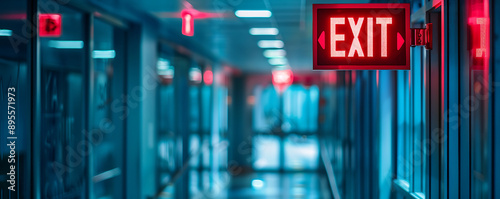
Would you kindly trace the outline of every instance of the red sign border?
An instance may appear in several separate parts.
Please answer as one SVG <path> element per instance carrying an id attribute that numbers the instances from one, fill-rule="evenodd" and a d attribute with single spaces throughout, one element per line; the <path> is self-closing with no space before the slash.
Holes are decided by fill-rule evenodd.
<path id="1" fill-rule="evenodd" d="M 365 4 L 313 4 L 313 70 L 410 70 L 410 41 L 411 37 L 410 22 L 410 3 L 367 3 Z M 391 8 L 396 9 L 405 8 L 405 22 L 406 35 L 405 39 L 406 51 L 406 64 L 404 65 L 342 65 L 317 65 L 317 11 L 319 9 L 336 9 L 349 8 L 353 9 L 360 8 Z"/>

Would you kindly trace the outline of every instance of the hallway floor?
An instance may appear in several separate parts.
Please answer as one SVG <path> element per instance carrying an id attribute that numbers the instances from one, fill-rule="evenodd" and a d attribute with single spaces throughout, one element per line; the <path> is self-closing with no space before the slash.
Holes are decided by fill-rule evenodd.
<path id="1" fill-rule="evenodd" d="M 229 199 L 243 199 L 241 198 L 250 199 L 290 199 L 294 198 L 321 199 L 331 198 L 328 184 L 326 176 L 321 176 L 317 173 L 311 172 L 309 173 L 254 173 L 233 178 L 229 187 L 227 197 Z"/>

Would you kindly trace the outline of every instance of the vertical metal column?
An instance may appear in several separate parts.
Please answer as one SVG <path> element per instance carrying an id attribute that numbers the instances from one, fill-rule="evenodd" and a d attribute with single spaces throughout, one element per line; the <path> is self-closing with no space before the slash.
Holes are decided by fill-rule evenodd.
<path id="1" fill-rule="evenodd" d="M 37 17 L 38 9 L 38 0 L 28 1 L 27 14 L 27 23 L 30 23 L 32 30 L 28 48 L 29 49 L 28 58 L 28 69 L 31 74 L 31 98 L 32 102 L 31 117 L 31 152 L 30 156 L 32 177 L 31 178 L 31 198 L 38 199 L 40 198 L 40 150 L 39 150 L 41 142 L 40 135 L 41 124 L 40 120 L 41 110 L 41 70 L 39 62 L 39 39 L 37 31 L 38 23 Z"/>
<path id="2" fill-rule="evenodd" d="M 189 129 L 190 117 L 189 113 L 191 108 L 189 102 L 189 70 L 191 63 L 189 59 L 180 54 L 176 54 L 174 58 L 175 67 L 174 86 L 175 104 L 176 102 L 175 110 L 176 120 L 176 136 L 181 139 L 181 151 L 178 151 L 175 153 L 182 154 L 180 155 L 177 167 L 180 168 L 189 166 L 190 151 L 189 150 L 189 138 L 190 134 Z M 177 181 L 176 190 L 176 198 L 189 198 L 189 172 L 183 172 L 181 178 Z"/>

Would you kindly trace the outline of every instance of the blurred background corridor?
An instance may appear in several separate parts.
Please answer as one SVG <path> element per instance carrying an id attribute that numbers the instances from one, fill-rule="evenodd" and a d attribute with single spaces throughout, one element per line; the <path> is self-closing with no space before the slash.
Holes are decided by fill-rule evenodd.
<path id="1" fill-rule="evenodd" d="M 500 57 L 499 18 L 500 2 L 491 0 L 156 0 L 17 0 L 2 2 L 0 8 L 0 166 L 0 198 L 71 199 L 154 199 L 158 198 L 195 199 L 341 199 L 379 198 L 383 199 L 500 198 L 500 149 L 493 144 L 500 140 L 499 114 L 500 93 L 496 92 L 500 76 Z M 427 23 L 433 23 L 432 51 L 421 47 L 411 48 L 411 70 L 312 71 L 313 16 L 312 5 L 329 3 L 408 3 L 411 7 L 411 28 L 422 28 Z M 7 104 L 12 101 L 10 88 L 15 88 L 16 170 L 16 191 L 8 191 L 10 177 L 9 121 Z"/>

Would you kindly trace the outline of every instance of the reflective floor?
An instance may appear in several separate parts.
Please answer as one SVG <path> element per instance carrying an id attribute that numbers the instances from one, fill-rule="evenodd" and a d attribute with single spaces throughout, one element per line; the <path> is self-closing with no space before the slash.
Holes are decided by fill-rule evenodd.
<path id="1" fill-rule="evenodd" d="M 228 198 L 234 199 L 239 198 L 260 199 L 283 198 L 281 199 L 302 198 L 314 199 L 318 198 L 331 198 L 328 188 L 327 178 L 316 173 L 255 173 L 247 175 L 233 178 L 231 185 L 228 191 Z"/>
<path id="2" fill-rule="evenodd" d="M 311 199 L 328 199 L 332 198 L 330 193 L 326 176 L 315 172 L 287 172 L 283 173 L 277 172 L 258 172 L 240 175 L 231 177 L 229 174 L 224 172 L 217 175 L 213 175 L 208 171 L 203 171 L 191 170 L 189 178 L 189 198 L 204 199 L 208 198 L 227 199 Z M 175 190 L 180 190 L 179 187 L 171 186 L 165 189 L 159 198 L 179 198 L 179 193 L 175 194 Z"/>

